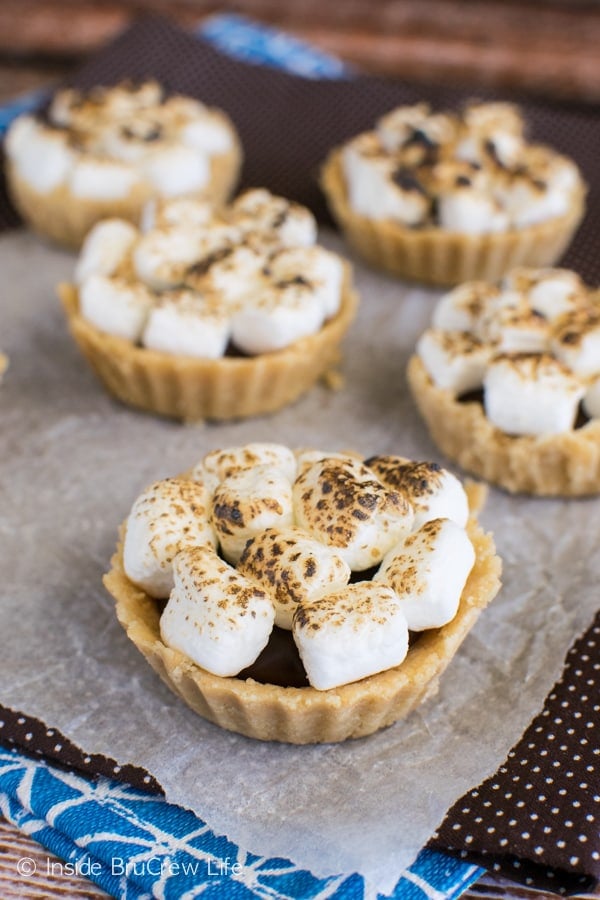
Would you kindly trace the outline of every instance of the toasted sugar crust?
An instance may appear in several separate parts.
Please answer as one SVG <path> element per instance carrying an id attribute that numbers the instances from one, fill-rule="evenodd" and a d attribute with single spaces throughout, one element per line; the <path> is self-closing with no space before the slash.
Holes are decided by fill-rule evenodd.
<path id="1" fill-rule="evenodd" d="M 128 636 L 167 685 L 201 716 L 224 728 L 253 738 L 299 744 L 336 742 L 368 735 L 405 717 L 422 702 L 436 693 L 440 677 L 481 612 L 499 591 L 501 566 L 491 535 L 484 533 L 473 515 L 467 529 L 476 553 L 476 560 L 463 591 L 457 616 L 446 626 L 422 634 L 400 666 L 333 690 L 319 691 L 311 687 L 285 688 L 256 682 L 252 679 L 224 678 L 210 674 L 162 642 L 159 629 L 159 613 L 156 603 L 127 578 L 123 569 L 122 548 L 124 525 L 121 531 L 121 541 L 111 562 L 111 569 L 104 577 L 104 584 L 116 602 L 116 613 Z M 484 489 L 479 485 L 466 485 L 473 512 L 483 503 Z"/>
<path id="2" fill-rule="evenodd" d="M 434 227 L 411 229 L 389 220 L 378 221 L 356 214 L 349 206 L 343 172 L 341 149 L 331 151 L 321 170 L 321 184 L 333 216 L 353 249 L 372 266 L 403 278 L 419 282 L 444 286 L 450 286 L 473 280 L 497 281 L 512 268 L 522 266 L 541 268 L 553 265 L 564 253 L 584 214 L 585 189 L 583 185 L 573 198 L 570 211 L 565 215 L 523 228 L 479 235 L 470 235 L 447 231 Z"/>
<path id="3" fill-rule="evenodd" d="M 80 315 L 77 288 L 71 284 L 59 285 L 59 292 L 72 334 L 84 356 L 108 391 L 124 403 L 150 412 L 185 420 L 241 418 L 274 411 L 294 401 L 307 390 L 339 360 L 339 344 L 356 314 L 358 298 L 351 284 L 350 268 L 346 266 L 340 311 L 317 332 L 281 350 L 252 357 L 224 357 L 212 360 L 178 356 L 135 346 L 127 340 L 99 331 Z"/>
<path id="4" fill-rule="evenodd" d="M 434 441 L 447 456 L 468 471 L 513 493 L 527 493 L 542 496 L 583 496 L 600 493 L 600 421 L 591 421 L 582 428 L 562 434 L 546 436 L 510 436 L 502 432 L 488 420 L 481 404 L 477 402 L 459 402 L 449 391 L 436 387 L 427 373 L 420 358 L 414 355 L 409 362 L 407 373 L 409 385 L 417 405 Z"/>
<path id="5" fill-rule="evenodd" d="M 78 249 L 92 226 L 104 218 L 123 218 L 138 226 L 144 205 L 154 196 L 150 185 L 136 184 L 126 197 L 114 200 L 87 199 L 73 196 L 67 185 L 62 185 L 47 193 L 40 193 L 33 188 L 19 175 L 13 162 L 6 158 L 7 184 L 12 201 L 27 225 L 42 236 L 71 249 Z M 236 185 L 242 161 L 242 150 L 232 126 L 230 126 L 233 145 L 228 152 L 211 158 L 211 177 L 205 189 L 197 197 L 210 200 L 218 207 L 228 200 Z"/>

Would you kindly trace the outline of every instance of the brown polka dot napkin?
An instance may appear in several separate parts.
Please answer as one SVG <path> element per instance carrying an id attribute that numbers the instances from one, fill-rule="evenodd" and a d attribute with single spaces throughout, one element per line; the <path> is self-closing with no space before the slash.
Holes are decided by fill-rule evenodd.
<path id="1" fill-rule="evenodd" d="M 521 881 L 561 892 L 580 892 L 600 878 L 600 614 L 588 632 L 574 644 L 566 660 L 563 676 L 548 698 L 544 708 L 494 777 L 467 795 L 451 809 L 431 846 L 451 851 Z M 472 95 L 487 96 L 475 86 L 467 92 L 444 86 L 430 88 L 366 77 L 340 82 L 312 82 L 282 72 L 233 61 L 196 38 L 159 19 L 149 18 L 134 26 L 84 66 L 72 81 L 80 87 L 113 83 L 127 76 L 136 79 L 155 77 L 172 90 L 188 93 L 227 110 L 237 126 L 246 152 L 241 186 L 263 185 L 311 207 L 322 220 L 328 216 L 318 186 L 318 167 L 330 148 L 372 124 L 375 118 L 395 105 L 428 99 L 437 107 L 451 106 Z M 600 284 L 600 119 L 595 108 L 523 103 L 534 136 L 576 159 L 590 187 L 587 217 L 564 261 L 592 284 Z M 86 773 L 118 778 L 156 792 L 161 787 L 147 772 L 100 756 L 89 756 L 53 729 L 28 716 L 0 707 L 0 740 Z M 0 231 L 18 223 L 0 182 Z"/>
<path id="2" fill-rule="evenodd" d="M 600 616 L 599 612 L 591 627 L 570 649 L 561 678 L 547 698 L 542 712 L 536 717 L 495 775 L 465 796 L 449 812 L 432 845 L 439 849 L 456 849 L 465 857 L 520 880 L 542 883 L 549 889 L 579 891 L 600 878 Z"/>

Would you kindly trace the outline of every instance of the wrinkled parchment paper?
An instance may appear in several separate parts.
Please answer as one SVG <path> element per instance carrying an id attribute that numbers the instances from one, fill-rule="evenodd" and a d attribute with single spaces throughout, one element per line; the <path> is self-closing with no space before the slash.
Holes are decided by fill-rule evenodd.
<path id="1" fill-rule="evenodd" d="M 366 454 L 386 452 L 442 461 L 417 416 L 405 388 L 404 369 L 414 341 L 429 320 L 436 294 L 401 284 L 356 265 L 362 301 L 359 317 L 346 343 L 343 391 L 335 393 L 320 386 L 291 408 L 271 417 L 231 424 L 182 426 L 123 408 L 106 396 L 69 338 L 52 286 L 71 272 L 73 259 L 26 234 L 13 234 L 0 240 L 2 283 L 0 346 L 12 359 L 0 392 L 2 447 L 0 454 L 0 702 L 54 725 L 90 753 L 100 753 L 147 768 L 161 783 L 169 800 L 190 807 L 214 829 L 260 855 L 289 857 L 320 875 L 360 870 L 378 889 L 390 889 L 458 797 L 495 770 L 538 709 L 559 673 L 570 641 L 586 625 L 598 603 L 600 500 L 554 501 L 513 498 L 492 489 L 483 517 L 504 559 L 504 589 L 467 639 L 442 682 L 440 694 L 405 721 L 369 738 L 319 748 L 264 744 L 225 732 L 196 716 L 162 684 L 119 627 L 101 580 L 115 546 L 118 527 L 138 492 L 150 481 L 180 472 L 213 448 L 259 439 L 329 449 L 352 447 Z M 329 235 L 326 242 L 336 250 L 343 245 Z"/>

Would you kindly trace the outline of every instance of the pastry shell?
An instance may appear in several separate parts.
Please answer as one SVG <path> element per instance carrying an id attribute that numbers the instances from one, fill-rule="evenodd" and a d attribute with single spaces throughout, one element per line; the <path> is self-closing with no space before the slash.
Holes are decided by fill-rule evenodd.
<path id="1" fill-rule="evenodd" d="M 583 183 L 573 197 L 570 210 L 565 215 L 519 229 L 476 235 L 447 231 L 437 227 L 408 228 L 389 220 L 373 220 L 355 213 L 349 205 L 343 171 L 341 149 L 331 151 L 321 171 L 321 184 L 333 216 L 353 249 L 372 266 L 408 280 L 443 286 L 449 286 L 472 280 L 498 281 L 512 268 L 519 266 L 539 268 L 552 266 L 564 253 L 583 217 L 585 196 Z"/>
<path id="2" fill-rule="evenodd" d="M 122 338 L 100 331 L 80 315 L 77 287 L 72 284 L 60 284 L 58 290 L 68 321 L 71 333 L 84 356 L 107 390 L 125 404 L 150 412 L 184 420 L 241 418 L 275 411 L 294 401 L 339 361 L 339 344 L 357 312 L 358 298 L 351 284 L 350 269 L 346 266 L 340 310 L 318 332 L 301 339 L 281 350 L 250 357 L 222 357 L 218 359 L 201 359 L 174 355 L 137 346 Z"/>
<path id="3" fill-rule="evenodd" d="M 420 358 L 415 354 L 409 362 L 407 373 L 408 381 L 413 397 L 435 443 L 447 456 L 468 471 L 513 493 L 525 493 L 543 496 L 582 496 L 600 493 L 600 421 L 592 420 L 582 427 L 562 434 L 546 436 L 511 436 L 501 431 L 488 420 L 480 402 L 459 402 L 450 391 L 437 387 L 430 378 Z"/>
<path id="4" fill-rule="evenodd" d="M 138 184 L 123 198 L 107 200 L 81 198 L 73 195 L 65 183 L 46 193 L 39 192 L 20 176 L 14 163 L 7 157 L 6 162 L 7 185 L 11 200 L 26 224 L 42 236 L 71 249 L 78 249 L 92 226 L 103 219 L 117 217 L 139 224 L 143 208 L 154 195 L 150 184 Z M 241 146 L 231 124 L 232 147 L 227 152 L 211 158 L 211 176 L 206 188 L 200 193 L 191 196 L 207 199 L 218 207 L 228 200 L 236 186 L 242 162 Z"/>
<path id="5" fill-rule="evenodd" d="M 115 600 L 118 619 L 135 645 L 166 684 L 198 714 L 223 728 L 260 740 L 303 744 L 341 741 L 368 735 L 405 717 L 416 707 L 437 692 L 440 677 L 479 615 L 499 591 L 501 564 L 491 536 L 483 532 L 473 515 L 468 524 L 468 533 L 476 552 L 476 561 L 465 586 L 457 615 L 448 625 L 422 634 L 400 666 L 335 689 L 319 691 L 311 687 L 295 688 L 263 684 L 254 680 L 215 676 L 204 670 L 178 651 L 168 648 L 161 640 L 159 628 L 159 610 L 156 602 L 131 582 L 124 573 L 121 542 L 111 562 L 111 570 L 104 577 L 104 584 Z M 486 490 L 479 485 L 467 485 L 472 512 L 483 502 Z"/>

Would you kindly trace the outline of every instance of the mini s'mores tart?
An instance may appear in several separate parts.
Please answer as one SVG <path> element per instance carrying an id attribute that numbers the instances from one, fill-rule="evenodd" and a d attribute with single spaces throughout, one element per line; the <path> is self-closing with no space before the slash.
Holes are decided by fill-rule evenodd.
<path id="1" fill-rule="evenodd" d="M 476 279 L 497 280 L 515 266 L 548 266 L 556 262 L 566 248 L 584 213 L 585 186 L 575 163 L 547 147 L 526 142 L 523 119 L 517 107 L 506 103 L 472 103 L 459 113 L 433 113 L 427 104 L 400 107 L 380 119 L 373 130 L 359 135 L 331 153 L 322 170 L 322 185 L 333 215 L 353 248 L 374 266 L 405 278 L 426 283 L 449 285 Z"/>
<path id="2" fill-rule="evenodd" d="M 475 517 L 485 492 L 475 484 L 464 488 L 455 476 L 437 465 L 389 455 L 363 459 L 353 452 L 293 451 L 283 445 L 256 443 L 210 452 L 184 475 L 152 484 L 136 500 L 122 529 L 121 540 L 104 583 L 116 602 L 117 615 L 130 638 L 171 689 L 203 717 L 227 729 L 258 739 L 302 743 L 330 742 L 367 735 L 402 718 L 437 690 L 439 678 L 478 616 L 499 590 L 500 565 L 491 536 L 483 532 Z"/>
<path id="3" fill-rule="evenodd" d="M 543 495 L 573 496 L 600 493 L 600 293 L 587 287 L 573 271 L 554 269 L 516 269 L 507 276 L 500 287 L 481 283 L 462 285 L 442 297 L 433 315 L 433 326 L 422 335 L 408 367 L 408 382 L 423 418 L 440 449 L 467 470 L 511 491 Z"/>
<path id="4" fill-rule="evenodd" d="M 216 211 L 204 201 L 187 198 L 155 203 L 144 212 L 143 231 L 117 218 L 97 223 L 85 239 L 75 271 L 75 282 L 58 288 L 72 333 L 80 349 L 108 390 L 123 402 L 148 411 L 185 420 L 237 418 L 274 411 L 299 397 L 338 361 L 340 343 L 354 316 L 357 304 L 348 264 L 335 254 L 316 244 L 316 222 L 308 209 L 259 189 L 241 195 L 229 206 Z"/>
<path id="5" fill-rule="evenodd" d="M 171 198 L 186 195 L 206 197 L 217 205 L 227 200 L 235 185 L 241 164 L 241 148 L 235 129 L 226 115 L 189 97 L 168 94 L 154 81 L 134 86 L 126 83 L 111 87 L 99 87 L 86 92 L 70 89 L 59 90 L 43 113 L 22 115 L 11 126 L 5 140 L 9 194 L 26 222 L 41 234 L 69 247 L 79 247 L 88 230 L 98 221 L 114 215 L 137 223 L 145 203 L 152 197 Z"/>

